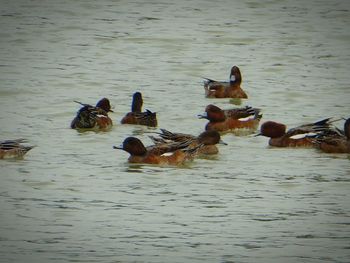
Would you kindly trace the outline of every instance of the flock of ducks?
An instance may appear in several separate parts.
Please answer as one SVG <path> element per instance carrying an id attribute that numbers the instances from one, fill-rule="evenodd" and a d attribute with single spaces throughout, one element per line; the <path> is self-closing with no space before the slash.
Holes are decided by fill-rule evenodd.
<path id="1" fill-rule="evenodd" d="M 130 154 L 128 161 L 132 163 L 142 163 L 166 165 L 180 165 L 201 155 L 218 154 L 217 144 L 226 144 L 221 139 L 221 135 L 228 132 L 239 134 L 243 130 L 247 134 L 255 133 L 259 126 L 262 115 L 260 109 L 248 106 L 230 109 L 220 109 L 217 105 L 210 104 L 205 108 L 205 112 L 197 117 L 209 120 L 204 132 L 197 136 L 188 134 L 171 132 L 165 129 L 160 129 L 160 132 L 155 132 L 156 136 L 150 136 L 154 144 L 146 147 L 141 140 L 135 137 L 127 137 L 120 146 L 114 146 L 114 148 L 126 151 Z M 272 121 L 268 121 L 262 124 L 259 133 L 255 136 L 262 135 L 270 138 L 269 145 L 276 147 L 315 147 L 327 153 L 350 153 L 350 118 L 346 119 L 344 125 L 344 130 L 339 129 L 332 124 L 342 119 L 335 120 L 330 117 L 316 122 L 306 124 L 287 130 L 287 127 L 283 124 Z M 82 106 L 69 126 L 73 129 L 83 130 L 99 130 L 108 131 L 113 125 L 112 119 L 107 114 L 112 111 L 108 98 L 103 98 L 94 106 L 75 101 Z M 240 70 L 236 65 L 231 68 L 229 81 L 225 82 L 204 78 L 205 97 L 210 98 L 224 98 L 247 99 L 247 95 L 241 87 L 242 78 Z M 121 124 L 145 125 L 151 127 L 158 127 L 157 114 L 149 110 L 142 111 L 143 101 L 141 92 L 134 92 L 133 97 L 131 111 L 122 118 Z M 9 158 L 21 158 L 34 147 L 26 145 L 27 141 L 23 139 L 0 141 L 0 159 Z"/>

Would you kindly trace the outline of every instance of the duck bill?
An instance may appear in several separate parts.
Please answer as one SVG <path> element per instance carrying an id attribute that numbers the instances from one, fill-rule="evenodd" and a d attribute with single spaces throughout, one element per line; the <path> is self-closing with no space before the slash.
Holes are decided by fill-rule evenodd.
<path id="1" fill-rule="evenodd" d="M 221 139 L 218 143 L 218 144 L 227 145 L 229 145 L 227 143 L 222 140 Z"/>
<path id="2" fill-rule="evenodd" d="M 122 150 L 123 150 L 123 149 L 122 145 L 118 146 L 113 146 L 113 149 Z"/>
<path id="3" fill-rule="evenodd" d="M 199 114 L 197 115 L 199 119 L 208 119 L 208 116 L 206 112 L 205 113 Z"/>

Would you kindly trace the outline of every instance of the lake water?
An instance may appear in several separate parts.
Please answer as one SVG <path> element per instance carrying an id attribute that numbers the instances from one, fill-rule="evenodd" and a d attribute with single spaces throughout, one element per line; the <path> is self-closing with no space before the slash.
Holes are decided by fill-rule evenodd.
<path id="1" fill-rule="evenodd" d="M 131 96 L 136 90 L 144 94 L 144 107 L 157 112 L 159 128 L 199 135 L 207 121 L 196 118 L 210 102 L 224 108 L 237 107 L 227 99 L 206 99 L 201 76 L 222 80 L 228 79 L 232 65 L 240 66 L 243 78 L 242 86 L 250 98 L 240 104 L 262 108 L 263 120 L 281 121 L 290 127 L 328 117 L 349 117 L 350 62 L 350 1 L 330 1 L 278 0 L 262 1 L 251 0 L 185 1 L 141 1 L 111 0 L 91 1 L 15 0 L 1 1 L 0 64 L 1 139 L 26 138 L 37 147 L 30 151 L 23 160 L 0 160 L 0 262 L 194 262 L 242 263 L 251 262 L 350 262 L 350 173 L 349 156 L 324 154 L 314 149 L 269 149 L 266 137 L 224 135 L 223 140 L 229 145 L 220 147 L 220 154 L 212 158 L 198 159 L 184 167 L 161 167 L 146 165 L 131 165 L 127 163 L 128 153 L 111 149 L 132 134 L 150 145 L 149 134 L 158 129 L 118 124 L 122 117 L 130 110 Z M 114 110 L 111 116 L 115 125 L 110 132 L 78 132 L 68 127 L 80 106 L 73 100 L 95 104 L 101 97 L 109 97 Z"/>

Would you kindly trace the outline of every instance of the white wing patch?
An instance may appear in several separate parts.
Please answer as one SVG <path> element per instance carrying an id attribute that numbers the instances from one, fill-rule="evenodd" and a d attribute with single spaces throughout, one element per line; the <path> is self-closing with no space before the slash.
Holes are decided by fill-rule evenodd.
<path id="1" fill-rule="evenodd" d="M 100 118 L 107 118 L 107 116 L 100 114 L 95 115 Z"/>
<path id="2" fill-rule="evenodd" d="M 255 116 L 254 115 L 250 115 L 250 116 L 242 118 L 237 119 L 240 121 L 248 121 L 254 119 Z"/>
<path id="3" fill-rule="evenodd" d="M 312 137 L 318 134 L 314 133 L 310 132 L 310 133 L 297 134 L 290 137 L 292 139 L 296 139 L 294 140 L 301 139 L 307 137 Z"/>
<path id="4" fill-rule="evenodd" d="M 161 155 L 162 156 L 166 156 L 166 157 L 170 156 L 174 154 L 173 152 L 167 152 Z"/>

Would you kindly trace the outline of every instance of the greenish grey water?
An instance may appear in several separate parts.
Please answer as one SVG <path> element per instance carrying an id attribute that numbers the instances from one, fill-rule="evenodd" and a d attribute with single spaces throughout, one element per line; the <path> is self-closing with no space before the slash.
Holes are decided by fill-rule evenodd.
<path id="1" fill-rule="evenodd" d="M 128 135 L 136 135 L 149 145 L 148 134 L 155 129 L 118 124 L 123 115 L 130 110 L 131 94 L 137 90 L 144 94 L 144 107 L 158 113 L 159 127 L 198 135 L 207 123 L 195 117 L 211 102 L 223 108 L 234 107 L 228 100 L 205 99 L 201 76 L 227 80 L 231 65 L 239 65 L 243 75 L 243 86 L 250 98 L 241 104 L 263 108 L 263 120 L 276 120 L 292 126 L 328 117 L 349 116 L 350 7 L 347 1 L 167 1 L 21 1 L 1 1 L 0 68 L 1 138 L 26 138 L 37 146 L 22 160 L 1 160 L 0 165 L 0 262 L 348 262 L 350 255 L 349 156 L 324 154 L 312 149 L 270 149 L 264 137 L 239 137 L 228 134 L 222 138 L 230 145 L 220 147 L 220 154 L 213 158 L 197 160 L 183 168 L 127 164 L 127 153 L 113 150 L 111 146 L 120 144 Z M 110 114 L 116 126 L 109 132 L 93 132 L 79 133 L 68 128 L 79 106 L 73 100 L 94 104 L 101 97 L 109 97 L 115 112 Z"/>

